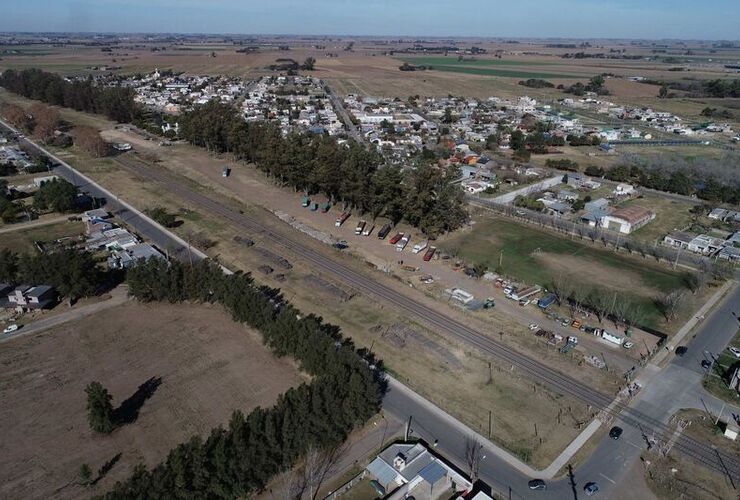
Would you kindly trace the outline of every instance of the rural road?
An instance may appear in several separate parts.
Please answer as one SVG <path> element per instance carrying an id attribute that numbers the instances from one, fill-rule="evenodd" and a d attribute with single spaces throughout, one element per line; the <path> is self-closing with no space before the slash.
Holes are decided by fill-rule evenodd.
<path id="1" fill-rule="evenodd" d="M 129 300 L 128 293 L 128 287 L 125 285 L 121 285 L 109 292 L 111 296 L 109 299 L 82 306 L 72 308 L 67 311 L 51 315 L 25 325 L 15 332 L 10 334 L 0 334 L 0 342 L 4 342 L 13 340 L 46 330 L 77 319 L 91 315 L 122 304 Z M 60 304 L 56 307 L 60 309 L 67 307 L 63 304 Z"/>
<path id="2" fill-rule="evenodd" d="M 68 220 L 68 216 L 63 216 L 51 218 L 41 219 L 24 223 L 13 224 L 7 227 L 0 228 L 0 234 L 29 229 L 51 225 Z"/>
<path id="3" fill-rule="evenodd" d="M 483 352 L 511 365 L 559 393 L 573 396 L 599 409 L 606 409 L 612 402 L 612 398 L 589 387 L 587 383 L 566 376 L 506 346 L 426 305 L 422 304 L 395 290 L 379 283 L 359 272 L 305 246 L 294 238 L 279 233 L 205 195 L 195 191 L 165 172 L 139 165 L 123 166 L 151 182 L 163 184 L 169 191 L 218 216 L 223 220 L 249 234 L 259 233 L 277 246 L 296 253 L 300 257 L 339 280 L 369 295 L 391 303 L 434 327 L 439 331 L 477 348 Z M 740 461 L 724 453 L 720 453 L 704 444 L 682 436 L 673 448 L 717 470 L 724 470 L 726 465 L 733 476 L 740 477 Z M 148 218 L 137 216 L 132 208 L 133 215 L 126 222 L 163 248 L 173 248 L 173 254 L 181 258 L 187 258 L 187 244 L 161 227 L 148 227 Z M 650 415 L 620 404 L 611 409 L 613 414 L 621 414 L 627 424 L 646 430 L 658 436 L 669 436 L 673 429 Z M 55 158 L 62 165 L 56 171 L 95 195 L 96 190 L 110 200 L 112 195 L 87 179 L 83 179 L 69 166 Z M 398 403 L 396 411 L 406 414 L 416 411 L 412 401 Z M 452 436 L 449 426 L 440 422 L 439 435 Z M 390 399 L 389 408 L 392 412 L 394 403 Z M 512 474 L 519 480 L 521 475 Z M 408 405 L 409 410 L 404 410 L 404 405 Z"/>

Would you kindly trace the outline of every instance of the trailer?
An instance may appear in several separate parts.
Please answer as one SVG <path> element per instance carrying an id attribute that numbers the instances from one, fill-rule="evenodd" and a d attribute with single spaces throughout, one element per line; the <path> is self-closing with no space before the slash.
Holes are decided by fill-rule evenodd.
<path id="1" fill-rule="evenodd" d="M 605 330 L 603 330 L 601 336 L 601 338 L 609 342 L 617 345 L 620 346 L 624 343 L 624 338 L 616 335 L 614 335 Z"/>
<path id="2" fill-rule="evenodd" d="M 327 203 L 322 204 L 321 208 L 321 212 L 323 213 L 327 213 L 330 209 L 332 205 L 331 204 L 330 202 L 325 202 Z"/>
<path id="3" fill-rule="evenodd" d="M 540 292 L 541 288 L 538 286 L 534 286 L 532 287 L 526 288 L 520 291 L 512 291 L 511 295 L 511 299 L 519 301 L 527 299 Z"/>
<path id="4" fill-rule="evenodd" d="M 427 250 L 423 257 L 423 261 L 428 262 L 431 260 L 434 255 L 436 251 L 436 247 L 434 246 L 430 246 Z"/>
<path id="5" fill-rule="evenodd" d="M 367 224 L 365 220 L 360 220 L 357 225 L 355 229 L 355 234 L 358 235 L 362 235 L 362 233 L 366 225 Z"/>
<path id="6" fill-rule="evenodd" d="M 474 296 L 468 292 L 464 290 L 457 288 L 450 289 L 446 289 L 445 293 L 449 295 L 451 299 L 456 300 L 466 305 L 474 300 Z"/>
<path id="7" fill-rule="evenodd" d="M 370 236 L 375 227 L 375 225 L 373 224 L 367 224 L 365 228 L 362 233 L 363 236 Z"/>
<path id="8" fill-rule="evenodd" d="M 310 211 L 317 211 L 319 207 L 318 203 L 314 202 L 310 204 Z"/>
<path id="9" fill-rule="evenodd" d="M 419 243 L 417 243 L 412 249 L 412 253 L 416 254 L 420 253 L 422 250 L 426 249 L 428 245 L 428 241 L 423 241 Z"/>
<path id="10" fill-rule="evenodd" d="M 338 227 L 342 226 L 343 223 L 350 217 L 350 213 L 348 212 L 344 212 L 343 214 L 338 217 L 335 221 L 335 226 Z"/>
<path id="11" fill-rule="evenodd" d="M 400 232 L 395 235 L 389 240 L 389 243 L 394 245 L 400 241 L 404 236 L 404 232 Z"/>
<path id="12" fill-rule="evenodd" d="M 556 301 L 556 295 L 553 293 L 549 293 L 549 294 L 542 298 L 538 300 L 537 304 L 539 308 L 544 309 L 542 310 L 546 309 Z"/>
<path id="13" fill-rule="evenodd" d="M 384 224 L 378 233 L 378 239 L 384 239 L 389 233 L 391 229 L 391 224 Z"/>
<path id="14" fill-rule="evenodd" d="M 305 208 L 309 207 L 310 202 L 310 198 L 308 196 L 304 196 L 303 198 L 302 196 L 301 205 L 304 209 Z"/>

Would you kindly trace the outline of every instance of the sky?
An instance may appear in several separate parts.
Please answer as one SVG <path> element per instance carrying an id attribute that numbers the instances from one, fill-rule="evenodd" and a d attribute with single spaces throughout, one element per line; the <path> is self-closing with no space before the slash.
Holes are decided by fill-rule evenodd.
<path id="1" fill-rule="evenodd" d="M 87 32 L 185 33 L 432 36 L 519 37 L 550 38 L 616 38 L 740 40 L 740 0 L 404 0 L 0 0 L 0 31 L 64 31 Z"/>

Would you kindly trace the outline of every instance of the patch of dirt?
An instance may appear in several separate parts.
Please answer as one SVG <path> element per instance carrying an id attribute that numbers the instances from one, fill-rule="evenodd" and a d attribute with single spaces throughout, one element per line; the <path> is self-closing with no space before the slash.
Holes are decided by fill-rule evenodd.
<path id="1" fill-rule="evenodd" d="M 566 275 L 577 273 L 579 282 L 593 286 L 597 286 L 621 290 L 629 290 L 635 294 L 649 297 L 658 293 L 660 291 L 643 284 L 639 274 L 623 270 L 616 270 L 611 267 L 600 264 L 592 260 L 573 255 L 554 254 L 542 252 L 535 255 L 536 259 L 555 273 Z"/>
<path id="2" fill-rule="evenodd" d="M 195 435 L 205 436 L 213 427 L 227 424 L 232 412 L 237 409 L 247 413 L 256 406 L 271 406 L 279 395 L 304 380 L 288 359 L 275 359 L 261 343 L 257 334 L 236 323 L 218 306 L 130 303 L 45 332 L 4 343 L 0 355 L 0 418 L 3 423 L 3 437 L 0 441 L 0 498 L 76 498 L 105 493 L 116 481 L 128 476 L 133 466 L 141 462 L 151 466 L 163 459 L 171 448 Z M 87 422 L 85 388 L 90 381 L 99 381 L 110 391 L 114 408 L 135 394 L 140 385 L 153 378 L 161 377 L 161 383 L 139 409 L 137 421 L 118 428 L 109 437 L 92 433 Z M 76 484 L 81 463 L 89 463 L 95 479 L 98 469 L 120 454 L 120 458 L 94 488 L 86 490 Z"/>
<path id="3" fill-rule="evenodd" d="M 303 282 L 310 286 L 313 289 L 326 294 L 343 302 L 350 300 L 354 294 L 346 291 L 343 289 L 326 280 L 319 276 L 311 274 L 303 278 Z"/>

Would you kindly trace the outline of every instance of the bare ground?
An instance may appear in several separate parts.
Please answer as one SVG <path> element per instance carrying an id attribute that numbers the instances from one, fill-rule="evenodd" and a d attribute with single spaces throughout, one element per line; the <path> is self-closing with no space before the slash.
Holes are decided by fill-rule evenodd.
<path id="1" fill-rule="evenodd" d="M 163 459 L 171 448 L 195 435 L 205 435 L 213 427 L 226 424 L 235 408 L 247 412 L 257 406 L 271 406 L 279 394 L 304 380 L 288 360 L 278 360 L 259 342 L 257 334 L 232 321 L 218 306 L 131 303 L 46 332 L 4 343 L 0 349 L 0 414 L 4 427 L 0 448 L 0 498 L 76 498 L 102 493 L 129 474 L 133 466 L 141 462 L 151 466 Z M 84 387 L 92 380 L 100 381 L 112 394 L 114 407 L 134 394 L 139 386 L 152 377 L 161 377 L 161 385 L 143 405 L 135 422 L 121 427 L 108 436 L 95 435 L 89 428 L 86 418 Z M 92 489 L 85 490 L 75 484 L 80 464 L 88 463 L 95 479 L 98 468 L 119 454 L 120 458 L 107 475 Z"/>

